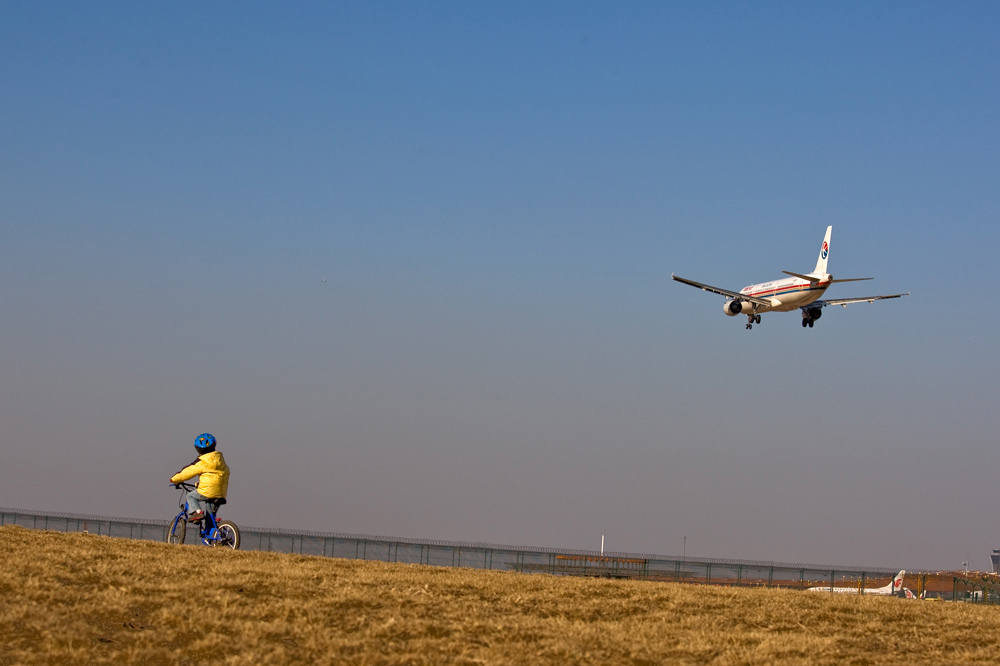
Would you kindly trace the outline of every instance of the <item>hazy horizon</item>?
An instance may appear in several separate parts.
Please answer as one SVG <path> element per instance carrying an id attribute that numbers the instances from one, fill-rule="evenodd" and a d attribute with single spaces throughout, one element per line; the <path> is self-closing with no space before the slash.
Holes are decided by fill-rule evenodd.
<path id="1" fill-rule="evenodd" d="M 294 5 L 185 4 L 165 6 L 6 3 L 0 7 L 0 276 L 0 443 L 0 507 L 167 519 L 177 500 L 167 477 L 194 458 L 194 436 L 212 431 L 233 470 L 226 516 L 245 525 L 596 550 L 655 553 L 695 556 L 927 569 L 988 568 L 1000 521 L 989 513 L 998 424 L 995 299 L 968 286 L 990 284 L 1000 227 L 1000 59 L 994 3 L 687 5 L 642 3 Z M 911 292 L 911 298 L 826 309 L 814 329 L 802 329 L 798 313 L 769 314 L 751 331 L 722 313 L 723 299 L 671 281 L 670 273 L 730 289 L 813 269 L 826 226 L 833 225 L 829 270 L 836 278 L 873 277 L 874 281 L 833 285 L 828 298 Z"/>

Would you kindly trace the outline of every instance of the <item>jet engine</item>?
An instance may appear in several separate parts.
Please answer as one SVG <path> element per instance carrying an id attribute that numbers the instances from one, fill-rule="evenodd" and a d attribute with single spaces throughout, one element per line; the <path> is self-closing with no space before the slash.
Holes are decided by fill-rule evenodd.
<path id="1" fill-rule="evenodd" d="M 735 316 L 739 314 L 751 314 L 754 310 L 753 304 L 745 301 L 731 300 L 727 300 L 724 304 L 724 313 L 728 316 Z"/>
<path id="2" fill-rule="evenodd" d="M 821 317 L 822 313 L 822 308 L 818 307 L 813 307 L 804 310 L 804 313 L 807 318 L 813 320 L 817 320 Z"/>

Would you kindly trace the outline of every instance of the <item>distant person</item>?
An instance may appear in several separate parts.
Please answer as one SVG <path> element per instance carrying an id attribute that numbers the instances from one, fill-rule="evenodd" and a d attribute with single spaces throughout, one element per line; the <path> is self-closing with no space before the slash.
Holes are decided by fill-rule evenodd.
<path id="1" fill-rule="evenodd" d="M 187 494 L 188 520 L 192 522 L 204 519 L 206 512 L 205 500 L 224 499 L 227 492 L 230 471 L 221 452 L 216 451 L 217 442 L 214 436 L 209 433 L 203 433 L 196 438 L 194 446 L 199 455 L 191 464 L 178 472 L 170 478 L 170 484 L 177 484 L 200 475 L 198 486 Z"/>

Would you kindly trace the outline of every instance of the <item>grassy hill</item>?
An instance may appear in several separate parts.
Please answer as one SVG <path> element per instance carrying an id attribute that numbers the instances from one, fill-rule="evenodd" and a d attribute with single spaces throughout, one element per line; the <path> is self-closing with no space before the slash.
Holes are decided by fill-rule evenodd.
<path id="1" fill-rule="evenodd" d="M 527 664 L 630 664 L 996 664 L 1000 658 L 1000 608 L 965 604 L 823 594 L 771 589 L 745 589 L 644 582 L 571 578 L 321 558 L 258 552 L 238 552 L 2 527 L 0 538 L 0 666 L 19 664 Z"/>

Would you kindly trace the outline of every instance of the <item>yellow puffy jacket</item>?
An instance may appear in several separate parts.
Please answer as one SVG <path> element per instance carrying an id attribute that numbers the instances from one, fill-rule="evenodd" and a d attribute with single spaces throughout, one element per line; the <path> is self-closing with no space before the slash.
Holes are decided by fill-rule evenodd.
<path id="1" fill-rule="evenodd" d="M 230 471 L 221 452 L 213 451 L 200 456 L 188 466 L 171 477 L 170 482 L 177 483 L 190 479 L 197 475 L 201 475 L 196 489 L 198 493 L 207 498 L 225 498 L 227 491 Z"/>

